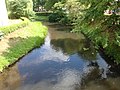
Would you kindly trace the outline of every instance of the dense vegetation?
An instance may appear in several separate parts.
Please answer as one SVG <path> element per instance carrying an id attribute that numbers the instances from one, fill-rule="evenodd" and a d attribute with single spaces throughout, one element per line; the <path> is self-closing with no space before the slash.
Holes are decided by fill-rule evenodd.
<path id="1" fill-rule="evenodd" d="M 32 0 L 6 0 L 8 15 L 8 17 L 11 19 L 19 19 L 21 17 L 25 17 L 29 18 L 34 15 L 33 8 L 33 4 Z"/>

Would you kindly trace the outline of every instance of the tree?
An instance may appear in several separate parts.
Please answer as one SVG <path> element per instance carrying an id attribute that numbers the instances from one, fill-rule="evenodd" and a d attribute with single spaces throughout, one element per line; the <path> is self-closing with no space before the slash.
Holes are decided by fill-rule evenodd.
<path id="1" fill-rule="evenodd" d="M 101 43 L 103 47 L 107 47 L 109 40 L 110 39 L 111 39 L 115 40 L 116 34 L 115 36 L 115 32 L 119 31 L 120 25 L 120 17 L 116 12 L 119 12 L 117 10 L 119 6 L 118 2 L 117 2 L 113 0 L 103 0 L 99 1 L 93 0 L 79 0 L 82 5 L 86 6 L 86 8 L 81 12 L 83 13 L 82 16 L 78 16 L 83 18 L 78 18 L 76 24 L 77 24 L 76 26 L 78 31 L 82 31 L 81 30 L 87 34 L 90 34 L 90 37 L 93 37 L 95 42 L 100 44 Z M 106 15 L 103 13 L 107 10 L 111 10 L 114 11 L 114 13 L 110 15 Z M 100 37 L 97 36 L 101 35 L 100 36 Z M 104 37 L 104 39 L 101 38 Z M 110 37 L 113 36 L 112 38 Z"/>

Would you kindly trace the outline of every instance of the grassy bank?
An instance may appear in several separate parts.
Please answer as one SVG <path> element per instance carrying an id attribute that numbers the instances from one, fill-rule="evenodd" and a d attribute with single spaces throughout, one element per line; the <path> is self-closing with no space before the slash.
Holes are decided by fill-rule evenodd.
<path id="1" fill-rule="evenodd" d="M 2 72 L 4 68 L 5 68 L 17 61 L 18 59 L 26 54 L 31 50 L 34 48 L 39 47 L 41 43 L 42 44 L 44 41 L 44 39 L 47 33 L 47 28 L 44 26 L 39 22 L 33 22 L 29 23 L 29 25 L 16 31 L 15 30 L 15 34 L 14 31 L 12 35 L 12 33 L 10 33 L 11 39 L 10 37 L 7 43 L 9 46 L 0 56 L 0 71 Z M 13 36 L 15 35 L 15 37 L 11 37 Z"/>

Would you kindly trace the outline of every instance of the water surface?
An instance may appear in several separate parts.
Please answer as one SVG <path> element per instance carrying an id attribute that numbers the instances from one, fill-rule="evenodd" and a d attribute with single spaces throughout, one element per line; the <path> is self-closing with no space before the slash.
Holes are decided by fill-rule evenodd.
<path id="1" fill-rule="evenodd" d="M 45 43 L 39 48 L 35 49 L 23 58 L 13 66 L 0 75 L 0 90 L 120 90 L 120 77 L 119 73 L 115 71 L 111 71 L 111 65 L 110 65 L 101 57 L 99 53 L 97 53 L 92 44 L 88 41 L 85 38 L 82 34 L 79 34 L 69 33 L 69 27 L 67 27 L 56 24 L 45 23 L 48 27 L 49 28 L 49 32 L 45 40 Z"/>

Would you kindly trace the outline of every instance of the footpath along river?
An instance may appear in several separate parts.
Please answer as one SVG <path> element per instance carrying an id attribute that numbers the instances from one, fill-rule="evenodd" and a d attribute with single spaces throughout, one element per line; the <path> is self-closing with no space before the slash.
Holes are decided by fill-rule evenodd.
<path id="1" fill-rule="evenodd" d="M 39 48 L 35 49 L 29 53 L 20 60 L 14 65 L 0 74 L 0 90 L 120 90 L 120 76 L 116 70 L 115 68 L 114 68 L 106 62 L 94 48 L 91 43 L 86 40 L 84 36 L 85 35 L 80 34 L 70 33 L 69 31 L 69 27 L 62 26 L 57 24 L 45 23 L 45 24 L 48 28 L 49 29 L 48 34 L 43 45 Z"/>

